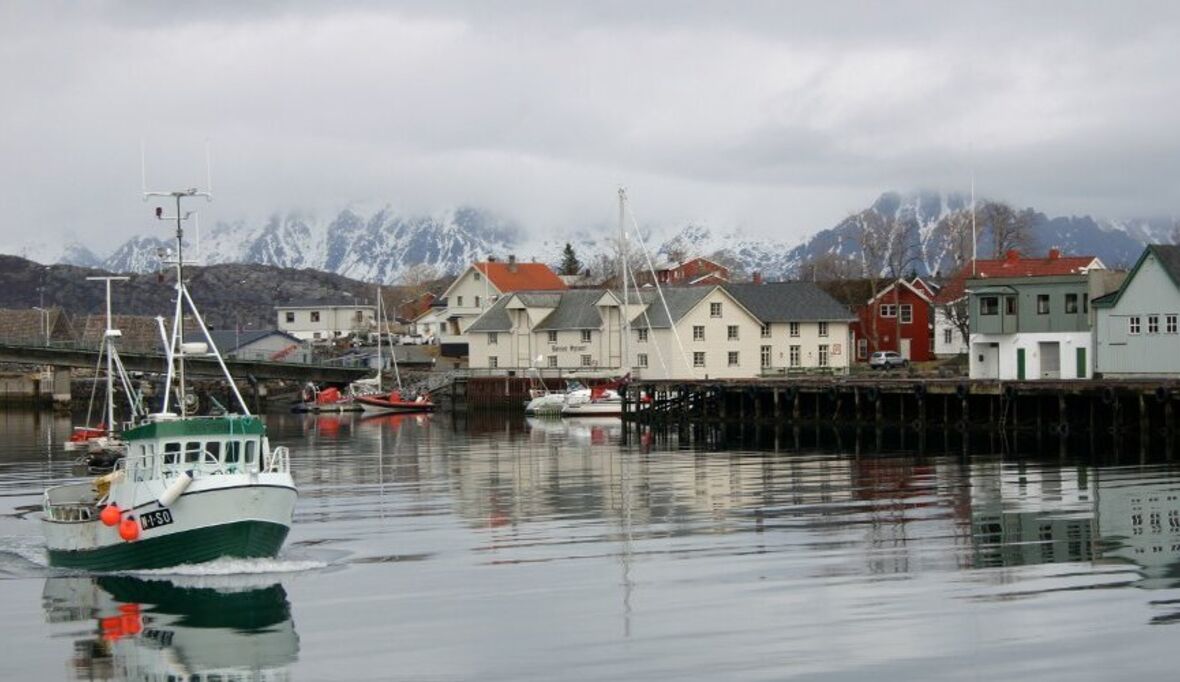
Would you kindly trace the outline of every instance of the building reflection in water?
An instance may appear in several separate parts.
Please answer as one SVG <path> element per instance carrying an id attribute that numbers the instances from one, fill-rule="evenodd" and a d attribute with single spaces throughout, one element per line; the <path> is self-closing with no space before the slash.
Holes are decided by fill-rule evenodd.
<path id="1" fill-rule="evenodd" d="M 289 680 L 288 667 L 298 658 L 299 644 L 285 590 L 280 583 L 245 587 L 221 581 L 214 586 L 180 586 L 169 580 L 150 580 L 127 576 L 48 578 L 43 589 L 43 605 L 48 621 L 56 623 L 84 623 L 86 634 L 75 641 L 71 668 L 78 679 L 166 681 L 179 680 Z"/>

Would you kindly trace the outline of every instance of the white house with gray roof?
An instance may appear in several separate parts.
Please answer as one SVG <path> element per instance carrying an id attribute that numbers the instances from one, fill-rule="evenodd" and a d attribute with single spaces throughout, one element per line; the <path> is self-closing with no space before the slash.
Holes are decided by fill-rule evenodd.
<path id="1" fill-rule="evenodd" d="M 843 372 L 849 367 L 849 324 L 853 318 L 847 309 L 811 283 L 789 282 L 779 283 L 685 287 L 642 291 L 628 309 L 632 327 L 626 364 L 621 360 L 620 303 L 617 293 L 600 289 L 530 292 L 517 292 L 501 299 L 467 329 L 471 367 L 504 370 L 543 369 L 618 374 L 630 371 L 647 379 L 744 378 L 817 370 Z"/>
<path id="2" fill-rule="evenodd" d="M 1095 372 L 1107 376 L 1180 377 L 1180 258 L 1180 245 L 1148 245 L 1118 290 L 1112 293 L 1092 300 L 1096 315 L 1094 331 L 1095 351 Z"/>

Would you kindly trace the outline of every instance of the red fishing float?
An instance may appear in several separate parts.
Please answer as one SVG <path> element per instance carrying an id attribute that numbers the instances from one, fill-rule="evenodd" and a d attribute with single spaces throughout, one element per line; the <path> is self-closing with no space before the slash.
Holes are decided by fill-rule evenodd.
<path id="1" fill-rule="evenodd" d="M 122 539 L 129 542 L 135 540 L 139 537 L 140 531 L 139 525 L 134 516 L 129 516 L 123 519 L 119 526 L 119 534 Z"/>
<path id="2" fill-rule="evenodd" d="M 103 523 L 108 526 L 114 526 L 120 522 L 121 512 L 117 505 L 112 503 L 104 507 L 100 514 L 100 518 Z"/>

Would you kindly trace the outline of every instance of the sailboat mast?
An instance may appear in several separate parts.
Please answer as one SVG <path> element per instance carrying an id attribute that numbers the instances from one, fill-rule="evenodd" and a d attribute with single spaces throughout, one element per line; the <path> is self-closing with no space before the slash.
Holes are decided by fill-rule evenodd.
<path id="1" fill-rule="evenodd" d="M 105 325 L 101 347 L 101 352 L 106 355 L 106 422 L 108 432 L 114 431 L 114 359 L 112 350 L 113 338 L 114 340 L 111 300 L 112 296 L 111 281 L 127 281 L 130 277 L 122 276 L 88 277 L 89 281 L 105 281 Z"/>
<path id="2" fill-rule="evenodd" d="M 971 214 L 972 236 L 972 277 L 976 276 L 977 246 L 976 217 L 975 190 L 975 178 L 973 170 L 971 176 Z"/>
<path id="3" fill-rule="evenodd" d="M 382 388 L 382 382 L 383 366 L 381 350 L 382 348 L 382 334 L 384 323 L 382 294 L 380 284 L 377 287 L 377 327 L 378 331 L 377 352 L 377 389 L 379 393 Z"/>
<path id="4" fill-rule="evenodd" d="M 186 391 L 185 386 L 184 355 L 184 315 L 183 306 L 178 304 L 176 318 L 174 322 L 176 331 L 174 338 L 178 341 L 179 347 L 176 353 L 178 371 L 179 406 L 181 415 L 184 416 Z M 178 300 L 182 299 L 184 290 L 183 263 L 183 229 L 181 207 L 181 196 L 178 192 L 175 196 L 176 206 L 177 273 L 177 280 Z"/>
<path id="5" fill-rule="evenodd" d="M 619 203 L 618 209 L 619 237 L 619 269 L 621 274 L 622 292 L 620 314 L 620 347 L 621 351 L 620 368 L 620 375 L 625 374 L 629 365 L 628 348 L 629 337 L 628 306 L 628 283 L 626 254 L 627 242 L 624 220 L 626 195 L 624 189 L 620 187 L 618 191 Z"/>

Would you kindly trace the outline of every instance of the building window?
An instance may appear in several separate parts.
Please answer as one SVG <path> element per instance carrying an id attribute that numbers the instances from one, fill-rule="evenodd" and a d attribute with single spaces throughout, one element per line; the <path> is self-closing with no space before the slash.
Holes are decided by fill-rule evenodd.
<path id="1" fill-rule="evenodd" d="M 789 322 L 789 337 L 799 337 L 800 333 L 800 323 L 796 322 Z"/>
<path id="2" fill-rule="evenodd" d="M 639 353 L 637 356 L 637 367 L 644 368 L 648 367 L 648 355 L 645 353 Z"/>
<path id="3" fill-rule="evenodd" d="M 945 344 L 949 345 L 953 343 L 953 329 L 944 329 L 943 335 Z"/>
<path id="4" fill-rule="evenodd" d="M 317 340 L 322 338 L 320 332 L 314 332 L 313 335 L 313 339 Z"/>
<path id="5" fill-rule="evenodd" d="M 474 306 L 478 308 L 481 307 L 481 297 L 477 294 L 474 298 Z"/>
<path id="6" fill-rule="evenodd" d="M 1140 334 L 1141 328 L 1141 318 L 1138 316 L 1132 316 L 1128 318 L 1128 333 L 1132 335 L 1136 335 Z"/>
<path id="7" fill-rule="evenodd" d="M 1149 315 L 1147 318 L 1147 333 L 1152 334 L 1159 334 L 1159 315 Z"/>
<path id="8" fill-rule="evenodd" d="M 827 337 L 829 330 L 829 323 L 825 321 L 820 321 L 822 322 L 818 322 L 818 337 Z"/>
<path id="9" fill-rule="evenodd" d="M 547 335 L 548 343 L 554 344 L 558 342 L 558 335 L 557 331 L 548 331 Z"/>
<path id="10" fill-rule="evenodd" d="M 825 367 L 829 366 L 828 360 L 829 356 L 828 350 L 829 346 L 825 344 L 818 345 L 818 367 Z"/>
<path id="11" fill-rule="evenodd" d="M 900 320 L 901 324 L 908 324 L 912 323 L 912 304 L 902 304 L 900 307 Z"/>
<path id="12" fill-rule="evenodd" d="M 462 307 L 463 305 L 463 297 L 461 296 L 457 296 L 456 299 L 456 306 L 458 307 Z"/>
<path id="13" fill-rule="evenodd" d="M 489 356 L 488 361 L 488 367 L 492 369 L 498 368 L 498 356 Z"/>
<path id="14" fill-rule="evenodd" d="M 310 314 L 310 322 L 320 322 L 320 311 L 311 311 Z"/>
<path id="15" fill-rule="evenodd" d="M 705 353 L 698 351 L 693 353 L 693 367 L 705 367 Z"/>
<path id="16" fill-rule="evenodd" d="M 771 326 L 768 322 L 762 325 L 760 334 L 761 338 L 771 338 Z"/>
<path id="17" fill-rule="evenodd" d="M 644 328 L 645 329 L 638 329 L 637 334 L 638 342 L 642 343 L 646 343 L 648 340 L 648 334 L 649 330 Z"/>
<path id="18" fill-rule="evenodd" d="M 1177 334 L 1177 314 L 1168 314 L 1165 318 L 1166 328 L 1166 332 L 1170 334 Z"/>
<path id="19" fill-rule="evenodd" d="M 488 335 L 488 345 L 498 345 L 498 332 L 490 332 Z"/>
<path id="20" fill-rule="evenodd" d="M 728 367 L 734 367 L 739 366 L 739 351 L 728 351 Z"/>
<path id="21" fill-rule="evenodd" d="M 354 322 L 359 323 L 363 322 L 363 312 L 360 310 L 356 310 L 354 316 Z"/>
<path id="22" fill-rule="evenodd" d="M 764 345 L 760 347 L 760 366 L 763 368 L 768 368 L 771 366 L 772 352 L 772 347 L 768 345 Z"/>
<path id="23" fill-rule="evenodd" d="M 1017 297 L 1013 296 L 1007 296 L 1005 299 L 1005 315 L 1016 315 L 1018 310 Z"/>
<path id="24" fill-rule="evenodd" d="M 1045 315 L 1050 313 L 1050 296 L 1047 294 L 1038 294 L 1036 298 L 1037 310 L 1037 315 Z"/>
<path id="25" fill-rule="evenodd" d="M 1067 293 L 1065 296 L 1065 312 L 1068 314 L 1076 314 L 1078 311 L 1078 295 L 1075 293 Z"/>
<path id="26" fill-rule="evenodd" d="M 477 271 L 473 273 L 474 275 L 474 281 L 477 282 L 481 281 L 482 277 L 480 272 Z"/>
<path id="27" fill-rule="evenodd" d="M 593 365 L 592 355 L 588 354 L 582 354 L 581 357 L 581 367 L 589 367 Z"/>
<path id="28" fill-rule="evenodd" d="M 591 330 L 581 330 L 581 339 L 582 343 L 591 343 Z"/>
<path id="29" fill-rule="evenodd" d="M 1088 315 L 1089 297 L 1089 293 L 1083 293 L 1083 313 Z"/>
<path id="30" fill-rule="evenodd" d="M 693 341 L 703 341 L 705 338 L 705 329 L 703 325 L 693 325 Z"/>
<path id="31" fill-rule="evenodd" d="M 980 314 L 985 316 L 996 315 L 998 314 L 998 297 L 980 297 Z"/>
<path id="32" fill-rule="evenodd" d="M 897 314 L 897 304 L 880 304 L 879 311 L 880 317 L 885 318 L 894 318 Z"/>
<path id="33" fill-rule="evenodd" d="M 553 368 L 558 368 L 558 357 L 555 355 L 551 355 L 547 357 L 547 361 L 548 367 Z"/>
<path id="34" fill-rule="evenodd" d="M 866 359 L 868 356 L 868 343 L 867 339 L 862 338 L 857 340 L 857 355 L 859 359 Z"/>
<path id="35" fill-rule="evenodd" d="M 735 340 L 739 340 L 739 327 L 736 325 L 728 325 L 727 330 L 727 339 L 731 341 Z"/>
<path id="36" fill-rule="evenodd" d="M 285 312 L 285 321 L 288 323 L 295 323 L 295 314 L 292 310 L 291 312 Z"/>
<path id="37" fill-rule="evenodd" d="M 710 305 L 710 317 L 714 318 L 718 318 L 722 317 L 722 306 L 721 302 L 711 302 Z"/>
<path id="38" fill-rule="evenodd" d="M 789 367 L 800 367 L 801 351 L 801 347 L 798 345 L 791 345 L 789 348 Z"/>

